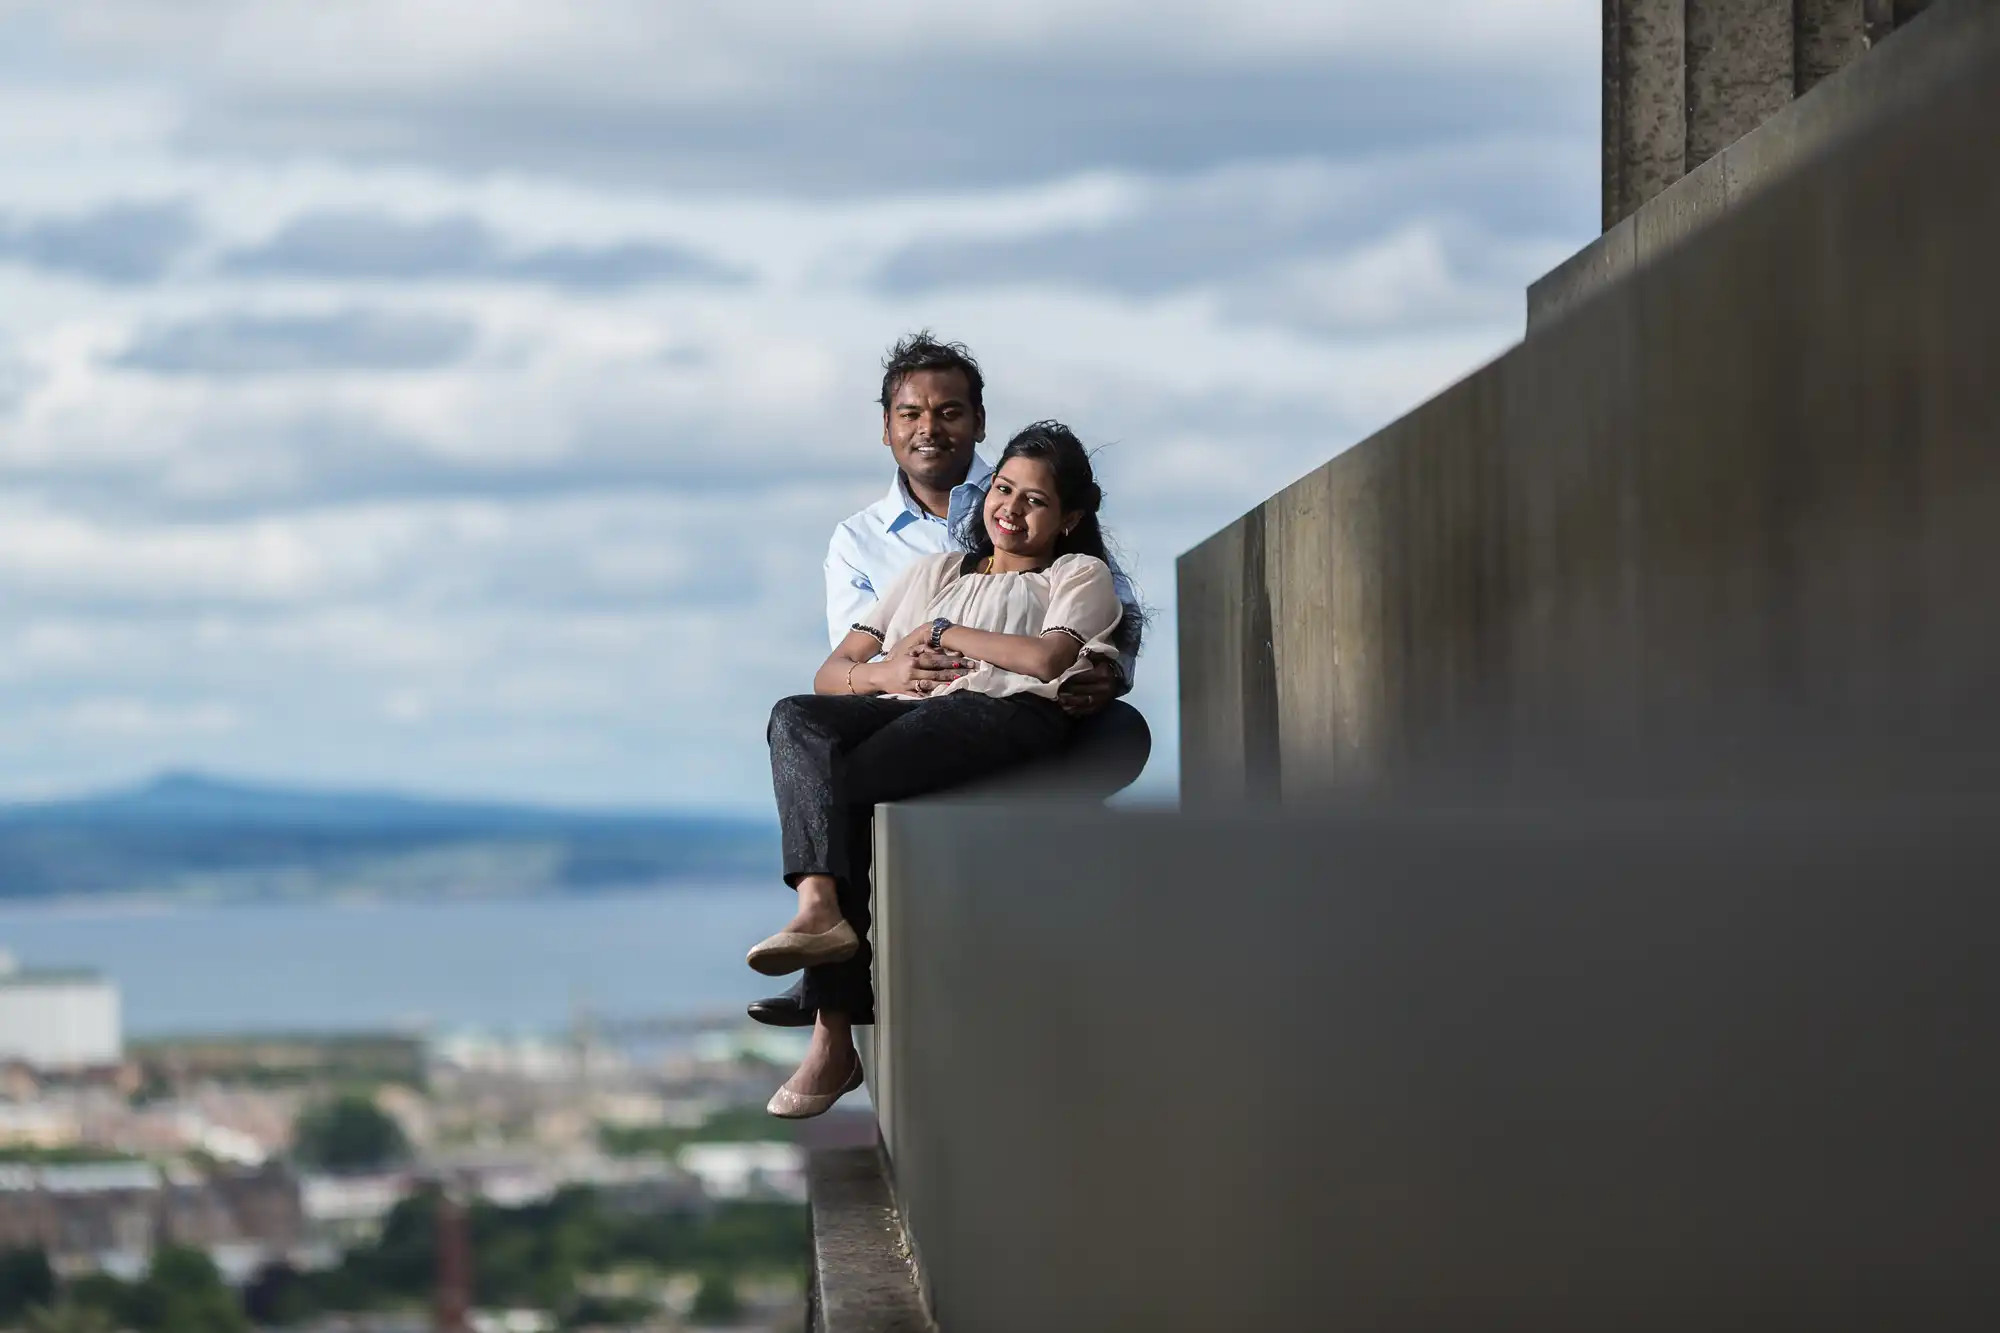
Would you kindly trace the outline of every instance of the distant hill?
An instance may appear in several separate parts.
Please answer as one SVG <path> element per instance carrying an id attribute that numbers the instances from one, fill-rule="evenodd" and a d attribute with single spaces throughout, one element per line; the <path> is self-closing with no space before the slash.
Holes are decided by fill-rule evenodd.
<path id="1" fill-rule="evenodd" d="M 767 821 L 655 813 L 582 813 L 501 804 L 437 801 L 396 794 L 287 788 L 175 772 L 136 787 L 82 799 L 0 807 L 0 900 L 117 893 L 236 898 L 310 898 L 344 894 L 479 896 L 547 892 L 586 892 L 680 880 L 774 873 L 777 863 L 776 831 Z"/>

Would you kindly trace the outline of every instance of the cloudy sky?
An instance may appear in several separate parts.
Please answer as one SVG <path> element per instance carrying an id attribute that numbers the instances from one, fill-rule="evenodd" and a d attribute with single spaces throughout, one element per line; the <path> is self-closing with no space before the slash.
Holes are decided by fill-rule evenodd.
<path id="1" fill-rule="evenodd" d="M 819 568 L 830 526 L 889 485 L 875 396 L 883 347 L 919 325 L 968 342 L 987 368 L 992 435 L 1053 415 L 1102 446 L 1107 518 L 1158 617 L 1136 696 L 1159 738 L 1147 787 L 1172 794 L 1175 747 L 1173 568 L 1179 551 L 1517 339 L 1525 284 L 1595 233 L 1596 0 L 1318 0 L 1021 0 L 953 8 L 895 0 L 696 5 L 647 0 L 0 0 L 0 799 L 85 790 L 180 766 L 268 778 L 597 804 L 769 809 L 762 725 L 772 698 L 804 688 L 824 649 Z"/>

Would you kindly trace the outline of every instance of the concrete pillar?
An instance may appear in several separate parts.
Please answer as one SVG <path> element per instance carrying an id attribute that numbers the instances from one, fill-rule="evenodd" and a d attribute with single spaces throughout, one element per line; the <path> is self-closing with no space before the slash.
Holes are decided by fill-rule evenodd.
<path id="1" fill-rule="evenodd" d="M 1685 168 L 1690 171 L 1744 135 L 1793 99 L 1795 82 L 1793 0 L 1685 0 L 1686 112 Z"/>
<path id="2" fill-rule="evenodd" d="M 1896 25 L 1896 0 L 1861 0 L 1863 10 L 1865 39 L 1871 44 L 1878 42 L 1890 34 Z"/>
<path id="3" fill-rule="evenodd" d="M 1603 225 L 1606 230 L 1682 176 L 1686 169 L 1685 0 L 1604 0 L 1605 56 Z"/>
<path id="4" fill-rule="evenodd" d="M 1795 59 L 1795 94 L 1802 95 L 1824 78 L 1841 68 L 1864 52 L 1868 44 L 1865 20 L 1865 0 L 1795 0 L 1794 25 Z"/>
<path id="5" fill-rule="evenodd" d="M 1603 227 L 1611 227 L 1890 33 L 1925 10 L 1930 0 L 1603 0 Z"/>

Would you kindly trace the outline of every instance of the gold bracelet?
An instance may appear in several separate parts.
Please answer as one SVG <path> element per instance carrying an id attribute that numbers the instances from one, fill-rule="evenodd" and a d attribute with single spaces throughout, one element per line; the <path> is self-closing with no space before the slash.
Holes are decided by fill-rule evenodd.
<path id="1" fill-rule="evenodd" d="M 855 693 L 852 681 L 854 672 L 861 663 L 857 662 L 851 662 L 846 682 L 847 688 L 847 692 L 851 695 Z"/>

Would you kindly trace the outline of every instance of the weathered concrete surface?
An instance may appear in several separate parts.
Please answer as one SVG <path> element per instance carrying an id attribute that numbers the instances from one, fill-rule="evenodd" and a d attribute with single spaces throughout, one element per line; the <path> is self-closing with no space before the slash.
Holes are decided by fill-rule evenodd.
<path id="1" fill-rule="evenodd" d="M 1782 756 L 1851 746 L 1862 736 L 1910 750 L 1991 740 L 2000 668 L 2000 379 L 1992 370 L 2000 332 L 2000 188 L 1990 145 L 2000 141 L 2000 23 L 1985 62 L 1766 189 L 1676 248 L 1182 557 L 1182 752 L 1186 799 L 1250 796 L 1248 759 L 1277 751 L 1284 797 L 1463 766 L 1486 780 L 1537 765 L 1574 769 L 1580 757 L 1650 766 L 1677 749 L 1697 767 L 1745 746 Z M 1266 686 L 1212 666 L 1261 619 L 1269 625 L 1278 724 L 1270 738 L 1245 725 Z M 1219 608 L 1210 588 L 1247 590 Z"/>
<path id="2" fill-rule="evenodd" d="M 1183 635 L 1179 650 L 1196 655 L 1193 664 L 1182 658 L 1181 671 L 1194 670 L 1200 678 L 1215 683 L 1219 703 L 1208 719 L 1217 743 L 1218 766 L 1195 772 L 1183 766 L 1182 781 L 1194 783 L 1195 798 L 1236 795 L 1254 786 L 1248 766 L 1250 756 L 1245 741 L 1247 720 L 1269 690 L 1260 678 L 1256 690 L 1246 689 L 1244 599 L 1248 571 L 1244 562 L 1244 527 L 1234 527 L 1217 537 L 1219 558 L 1202 568 L 1185 570 L 1179 582 L 1179 614 L 1196 614 L 1214 630 L 1194 641 Z"/>
<path id="3" fill-rule="evenodd" d="M 1532 284 L 1528 290 L 1528 327 L 1530 331 L 1562 312 L 1572 308 L 1637 269 L 1637 215 L 1629 215 L 1614 224 L 1597 241 L 1583 248 Z"/>
<path id="4" fill-rule="evenodd" d="M 918 946 L 905 944 L 901 914 L 895 910 L 899 895 L 921 880 L 921 873 L 912 874 L 901 864 L 901 848 L 888 836 L 886 821 L 878 815 L 873 824 L 871 948 L 873 957 L 872 976 L 878 1022 L 854 1029 L 867 1085 L 883 1144 L 894 1144 L 900 1129 L 896 1110 L 902 1103 L 903 1072 L 919 1055 L 910 1048 L 909 1031 L 895 1027 L 883 1017 L 903 1005 L 902 967 L 896 962 L 904 949 Z M 916 1286 L 920 1304 L 927 1312 L 934 1308 L 919 1241 L 905 1227 L 902 1232 L 909 1275 Z"/>
<path id="5" fill-rule="evenodd" d="M 1626 213 L 1624 158 L 1628 147 L 1625 128 L 1624 90 L 1625 86 L 1623 0 L 1602 0 L 1600 180 L 1603 229 L 1607 231 Z"/>
<path id="6" fill-rule="evenodd" d="M 1605 225 L 1606 229 L 1685 174 L 1686 164 L 1685 0 L 1604 0 L 1607 59 L 1605 107 Z"/>
<path id="7" fill-rule="evenodd" d="M 1274 814 L 1159 815 L 924 803 L 879 811 L 890 856 L 876 915 L 896 936 L 881 1024 L 904 1059 L 890 1102 L 898 1201 L 921 1251 L 940 1326 L 954 1333 L 1297 1328 L 1657 1333 L 1724 1328 L 1955 1332 L 2000 1327 L 1990 1241 L 2000 1225 L 2000 1062 L 1991 1058 L 2000 987 L 1989 944 L 2000 924 L 2000 812 L 1989 804 L 1924 809 L 1583 807 L 1507 811 L 1331 807 L 1290 822 Z"/>
<path id="8" fill-rule="evenodd" d="M 1691 170 L 1783 108 L 1793 97 L 1795 85 L 1795 40 L 1793 0 L 1685 0 L 1686 114 L 1685 163 Z"/>
<path id="9" fill-rule="evenodd" d="M 1842 140 L 1962 73 L 1992 47 L 1994 29 L 2000 28 L 2000 6 L 1989 0 L 1941 0 L 1924 11 L 1923 21 L 1834 72 L 1815 67 L 1812 89 L 1703 161 L 1690 157 L 1687 174 L 1676 172 L 1647 194 L 1626 199 L 1623 211 L 1606 210 L 1606 234 L 1528 288 L 1528 323 L 1531 333 L 1571 309 L 1818 154 L 1833 150 Z M 1822 14 L 1819 27 L 1811 29 L 1816 60 L 1831 60 L 1834 48 L 1851 51 L 1852 29 Z M 1613 161 L 1607 149 L 1606 183 L 1611 190 Z M 1614 115 L 1607 102 L 1607 145 Z M 1633 230 L 1613 223 L 1630 214 Z"/>
<path id="10" fill-rule="evenodd" d="M 1795 94 L 1802 95 L 1821 81 L 1861 56 L 1868 49 L 1863 0 L 1794 0 Z"/>
<path id="11" fill-rule="evenodd" d="M 873 981 L 878 1010 L 894 1001 L 894 969 L 883 966 L 879 960 L 898 947 L 894 922 L 880 918 L 880 909 L 888 890 L 885 885 L 897 882 L 896 868 L 889 859 L 896 854 L 884 837 L 879 819 L 872 827 L 872 869 L 874 912 L 871 917 L 870 950 L 877 961 Z M 893 1044 L 883 1040 L 882 1026 L 878 1024 L 853 1029 L 862 1060 L 865 1081 L 883 1139 L 892 1139 L 894 1127 L 892 1123 L 897 1060 Z"/>
<path id="12" fill-rule="evenodd" d="M 809 1157 L 808 1174 L 813 1255 L 808 1333 L 937 1333 L 920 1298 L 903 1247 L 902 1226 L 878 1150 L 867 1148 L 820 1150 Z"/>
<path id="13" fill-rule="evenodd" d="M 1635 266 L 1642 265 L 1676 245 L 1698 230 L 1726 207 L 1727 176 L 1725 171 L 1701 169 L 1691 172 L 1634 213 L 1628 220 L 1633 229 Z"/>

